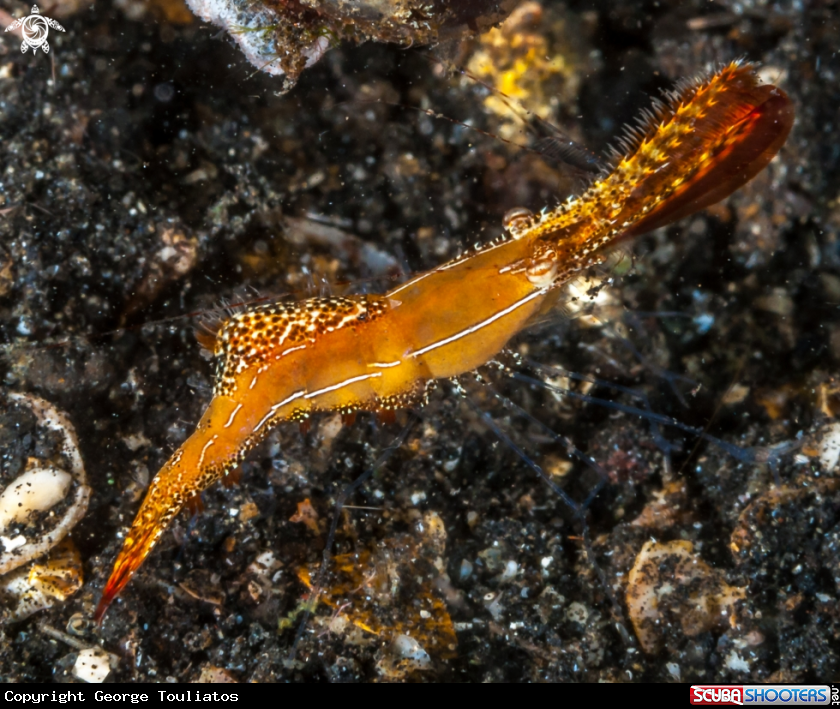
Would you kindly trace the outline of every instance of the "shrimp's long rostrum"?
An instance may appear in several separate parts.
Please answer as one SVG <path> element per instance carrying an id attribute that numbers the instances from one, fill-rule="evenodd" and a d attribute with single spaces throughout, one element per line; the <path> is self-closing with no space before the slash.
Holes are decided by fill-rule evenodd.
<path id="1" fill-rule="evenodd" d="M 706 80 L 683 84 L 646 116 L 642 128 L 627 139 L 610 172 L 594 182 L 581 196 L 535 216 L 523 211 L 507 222 L 509 236 L 418 276 L 383 295 L 319 298 L 258 306 L 230 317 L 206 343 L 218 358 L 214 396 L 192 436 L 172 456 L 153 481 L 123 546 L 94 615 L 98 621 L 150 552 L 172 518 L 213 483 L 231 475 L 244 456 L 280 422 L 302 420 L 317 412 L 387 411 L 422 404 L 429 384 L 437 379 L 456 376 L 484 365 L 553 301 L 549 296 L 577 273 L 603 262 L 609 247 L 626 238 L 663 226 L 725 198 L 764 168 L 784 144 L 793 122 L 793 107 L 785 93 L 773 85 L 759 85 L 752 65 L 735 61 Z"/>

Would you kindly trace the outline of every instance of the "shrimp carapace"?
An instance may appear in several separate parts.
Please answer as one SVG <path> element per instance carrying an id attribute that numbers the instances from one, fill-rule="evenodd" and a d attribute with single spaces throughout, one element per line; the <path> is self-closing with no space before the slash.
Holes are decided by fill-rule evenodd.
<path id="1" fill-rule="evenodd" d="M 100 620 L 174 517 L 186 505 L 194 506 L 199 494 L 216 481 L 232 475 L 242 458 L 278 424 L 285 421 L 304 421 L 315 412 L 336 412 L 349 416 L 358 411 L 389 412 L 423 403 L 428 386 L 437 379 L 457 376 L 485 364 L 547 307 L 558 289 L 577 273 L 605 261 L 607 249 L 621 239 L 662 226 L 726 197 L 764 168 L 784 143 L 793 123 L 793 108 L 783 90 L 758 83 L 752 64 L 734 62 L 707 79 L 683 84 L 646 116 L 609 173 L 594 181 L 581 196 L 537 215 L 521 209 L 505 220 L 509 235 L 418 276 L 382 295 L 319 298 L 262 305 L 234 314 L 213 334 L 205 333 L 201 343 L 212 348 L 217 362 L 214 396 L 192 436 L 177 450 L 154 479 L 119 554 L 94 616 Z"/>

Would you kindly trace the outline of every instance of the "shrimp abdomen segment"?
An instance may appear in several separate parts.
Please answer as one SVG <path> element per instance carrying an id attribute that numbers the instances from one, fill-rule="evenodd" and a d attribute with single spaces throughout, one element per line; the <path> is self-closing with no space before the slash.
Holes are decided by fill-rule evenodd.
<path id="1" fill-rule="evenodd" d="M 485 364 L 501 350 L 514 335 L 521 331 L 538 310 L 550 287 L 550 279 L 533 279 L 528 276 L 532 266 L 532 245 L 528 242 L 511 240 L 491 245 L 461 261 L 456 261 L 434 270 L 389 292 L 386 297 L 401 303 L 394 310 L 390 328 L 404 333 L 405 347 L 401 355 L 406 362 L 413 362 L 420 366 L 428 379 L 452 377 L 471 371 Z"/>
<path id="2" fill-rule="evenodd" d="M 250 404 L 259 402 L 259 409 L 275 411 L 274 422 L 303 417 L 317 411 L 377 411 L 416 404 L 429 380 L 460 375 L 479 367 L 496 355 L 539 309 L 548 288 L 546 283 L 533 283 L 528 277 L 531 249 L 530 244 L 508 240 L 435 269 L 381 296 L 355 296 L 333 300 L 358 303 L 360 311 L 342 326 L 325 331 L 291 349 L 284 344 L 232 377 L 231 396 L 242 397 L 247 391 Z M 295 304 L 300 309 L 311 307 L 315 299 Z M 233 362 L 227 368 L 238 369 Z"/>

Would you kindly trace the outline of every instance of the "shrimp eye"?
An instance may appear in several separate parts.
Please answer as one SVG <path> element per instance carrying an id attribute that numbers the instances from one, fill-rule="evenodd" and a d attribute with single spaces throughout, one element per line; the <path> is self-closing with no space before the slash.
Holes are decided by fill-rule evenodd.
<path id="1" fill-rule="evenodd" d="M 522 207 L 515 207 L 506 212 L 502 219 L 502 224 L 505 229 L 511 231 L 516 239 L 517 233 L 525 229 L 531 222 L 534 214 L 526 208 Z"/>

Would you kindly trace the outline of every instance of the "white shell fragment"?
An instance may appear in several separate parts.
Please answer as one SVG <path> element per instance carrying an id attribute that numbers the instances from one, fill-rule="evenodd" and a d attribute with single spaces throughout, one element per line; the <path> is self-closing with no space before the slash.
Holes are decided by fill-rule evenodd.
<path id="1" fill-rule="evenodd" d="M 417 640 L 407 635 L 401 634 L 396 637 L 393 643 L 393 648 L 394 652 L 399 658 L 412 664 L 414 669 L 428 669 L 431 665 L 431 661 L 430 657 L 426 651 Z"/>
<path id="2" fill-rule="evenodd" d="M 720 572 L 710 567 L 696 555 L 690 542 L 678 540 L 664 543 L 649 541 L 643 546 L 628 576 L 626 599 L 629 616 L 643 650 L 648 654 L 656 653 L 660 648 L 670 627 L 677 623 L 683 636 L 691 637 L 714 628 L 724 628 L 733 621 L 736 602 L 744 598 L 746 589 L 727 585 Z"/>
<path id="3" fill-rule="evenodd" d="M 40 467 L 27 471 L 21 475 L 0 494 L 0 534 L 11 524 L 17 522 L 27 522 L 33 512 L 39 512 L 48 510 L 63 500 L 72 482 L 72 476 L 64 471 L 51 467 Z"/>
<path id="4" fill-rule="evenodd" d="M 819 456 L 822 467 L 825 472 L 833 472 L 840 460 L 840 423 L 835 423 L 826 427 L 819 446 Z"/>
<path id="5" fill-rule="evenodd" d="M 412 672 L 432 669 L 432 663 L 431 658 L 428 653 L 416 639 L 404 634 L 398 634 L 384 650 L 384 654 L 377 663 L 377 669 L 380 674 L 389 679 L 399 679 Z"/>
<path id="6" fill-rule="evenodd" d="M 85 472 L 78 446 L 78 441 L 75 430 L 66 415 L 58 410 L 49 402 L 34 395 L 11 393 L 7 398 L 29 406 L 32 410 L 41 425 L 62 435 L 64 439 L 61 451 L 62 455 L 66 457 L 69 463 L 70 471 L 77 480 L 84 484 L 86 480 Z"/>
<path id="7" fill-rule="evenodd" d="M 38 428 L 59 434 L 58 443 L 48 462 L 30 459 L 26 471 L 10 482 L 0 493 L 0 587 L 7 592 L 7 620 L 17 621 L 72 595 L 82 585 L 82 565 L 78 553 L 69 541 L 55 549 L 86 513 L 91 491 L 88 486 L 75 432 L 67 417 L 43 399 L 29 394 L 8 394 L 8 399 L 30 408 L 37 420 Z"/>
<path id="8" fill-rule="evenodd" d="M 80 651 L 73 669 L 73 675 L 80 680 L 90 683 L 100 683 L 104 682 L 111 670 L 111 656 L 104 649 L 97 647 L 91 647 Z"/>

